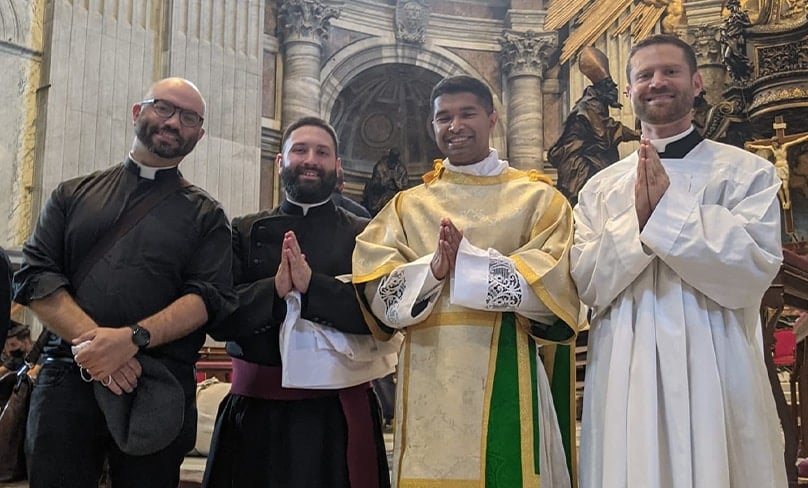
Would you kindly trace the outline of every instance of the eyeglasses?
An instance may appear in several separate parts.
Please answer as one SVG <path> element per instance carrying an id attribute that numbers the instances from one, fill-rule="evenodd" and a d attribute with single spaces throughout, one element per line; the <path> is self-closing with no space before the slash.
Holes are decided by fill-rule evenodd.
<path id="1" fill-rule="evenodd" d="M 203 123 L 204 119 L 201 115 L 193 111 L 179 108 L 170 102 L 160 99 L 148 99 L 140 102 L 141 105 L 146 105 L 151 104 L 157 115 L 167 119 L 171 117 L 179 110 L 179 119 L 182 125 L 186 127 L 198 127 Z"/>

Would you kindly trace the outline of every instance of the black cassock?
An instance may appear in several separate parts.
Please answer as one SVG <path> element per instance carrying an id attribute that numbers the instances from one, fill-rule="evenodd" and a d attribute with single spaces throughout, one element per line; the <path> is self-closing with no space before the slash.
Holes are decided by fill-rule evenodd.
<path id="1" fill-rule="evenodd" d="M 308 291 L 303 297 L 301 314 L 303 318 L 350 333 L 368 334 L 352 285 L 335 280 L 336 275 L 350 274 L 355 238 L 368 221 L 337 208 L 329 199 L 325 204 L 310 208 L 305 216 L 300 206 L 285 201 L 277 208 L 233 220 L 234 279 L 240 300 L 239 310 L 210 334 L 216 339 L 228 341 L 227 352 L 235 358 L 263 366 L 280 366 L 279 333 L 285 314 L 285 301 L 275 293 L 274 276 L 280 263 L 281 244 L 286 231 L 293 230 L 313 272 Z M 300 400 L 269 400 L 230 393 L 220 405 L 203 484 L 207 488 L 238 487 L 350 487 L 347 461 L 347 423 L 338 394 L 335 390 L 331 396 Z M 363 420 L 372 424 L 376 458 L 366 460 L 366 466 L 377 465 L 380 487 L 390 485 L 377 401 L 371 389 L 366 391 L 371 414 Z"/>

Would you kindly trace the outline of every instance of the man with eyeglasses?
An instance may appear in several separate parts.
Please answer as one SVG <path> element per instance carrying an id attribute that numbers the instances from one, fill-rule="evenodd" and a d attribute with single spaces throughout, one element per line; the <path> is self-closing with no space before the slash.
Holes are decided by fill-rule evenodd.
<path id="1" fill-rule="evenodd" d="M 97 487 L 104 460 L 108 460 L 112 484 L 117 487 L 177 487 L 182 457 L 194 446 L 196 423 L 194 364 L 205 337 L 203 326 L 213 324 L 234 310 L 237 300 L 232 290 L 230 227 L 221 205 L 201 189 L 183 180 L 177 166 L 204 135 L 205 100 L 192 82 L 179 78 L 167 78 L 154 83 L 142 101 L 132 105 L 135 140 L 125 161 L 110 168 L 60 183 L 45 205 L 35 231 L 23 247 L 24 263 L 14 277 L 15 301 L 29 306 L 51 332 L 51 339 L 44 349 L 45 360 L 32 395 L 26 442 L 30 487 Z M 93 393 L 100 383 L 117 395 L 143 392 L 141 366 L 148 357 L 160 363 L 178 380 L 184 399 L 183 421 L 178 434 L 155 452 L 134 454 L 115 440 Z M 80 269 L 86 266 L 96 242 L 104 239 L 118 220 L 135 214 L 141 218 L 117 234 L 114 242 L 80 279 Z M 74 357 L 70 347 L 85 344 Z M 148 428 L 155 432 L 165 427 L 156 423 Z"/>

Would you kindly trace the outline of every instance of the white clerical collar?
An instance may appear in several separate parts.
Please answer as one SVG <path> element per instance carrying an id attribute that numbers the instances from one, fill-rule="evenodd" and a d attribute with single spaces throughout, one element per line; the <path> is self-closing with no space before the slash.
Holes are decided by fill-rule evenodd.
<path id="1" fill-rule="evenodd" d="M 310 208 L 312 208 L 321 206 L 327 203 L 331 200 L 330 196 L 325 200 L 321 202 L 309 204 L 305 203 L 300 203 L 293 200 L 287 196 L 286 200 L 290 203 L 295 205 L 301 208 L 303 215 L 306 216 Z"/>
<path id="2" fill-rule="evenodd" d="M 491 147 L 488 156 L 479 162 L 467 165 L 453 165 L 448 158 L 443 160 L 443 165 L 450 171 L 462 173 L 477 176 L 495 176 L 500 174 L 507 170 L 508 166 L 508 162 L 503 160 L 499 160 L 497 150 Z"/>
<path id="3" fill-rule="evenodd" d="M 176 168 L 178 166 L 162 167 L 155 167 L 147 166 L 138 161 L 134 158 L 132 153 L 130 151 L 129 155 L 129 159 L 138 166 L 139 170 L 139 176 L 146 179 L 154 180 L 158 171 L 172 168 Z"/>
<path id="4" fill-rule="evenodd" d="M 658 139 L 650 139 L 650 143 L 654 146 L 658 153 L 664 153 L 668 144 L 676 141 L 682 139 L 688 135 L 694 130 L 694 126 L 692 124 L 688 129 L 683 132 L 669 137 Z"/>

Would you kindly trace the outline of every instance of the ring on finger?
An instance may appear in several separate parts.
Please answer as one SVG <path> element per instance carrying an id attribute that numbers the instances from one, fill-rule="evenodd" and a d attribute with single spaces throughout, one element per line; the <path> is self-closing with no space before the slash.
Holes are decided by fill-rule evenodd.
<path id="1" fill-rule="evenodd" d="M 79 367 L 81 379 L 85 382 L 92 382 L 93 380 L 92 376 L 87 369 L 83 367 Z"/>
<path id="2" fill-rule="evenodd" d="M 106 380 L 107 381 L 101 380 L 101 384 L 105 387 L 110 385 L 112 381 L 112 378 L 110 374 Z"/>

